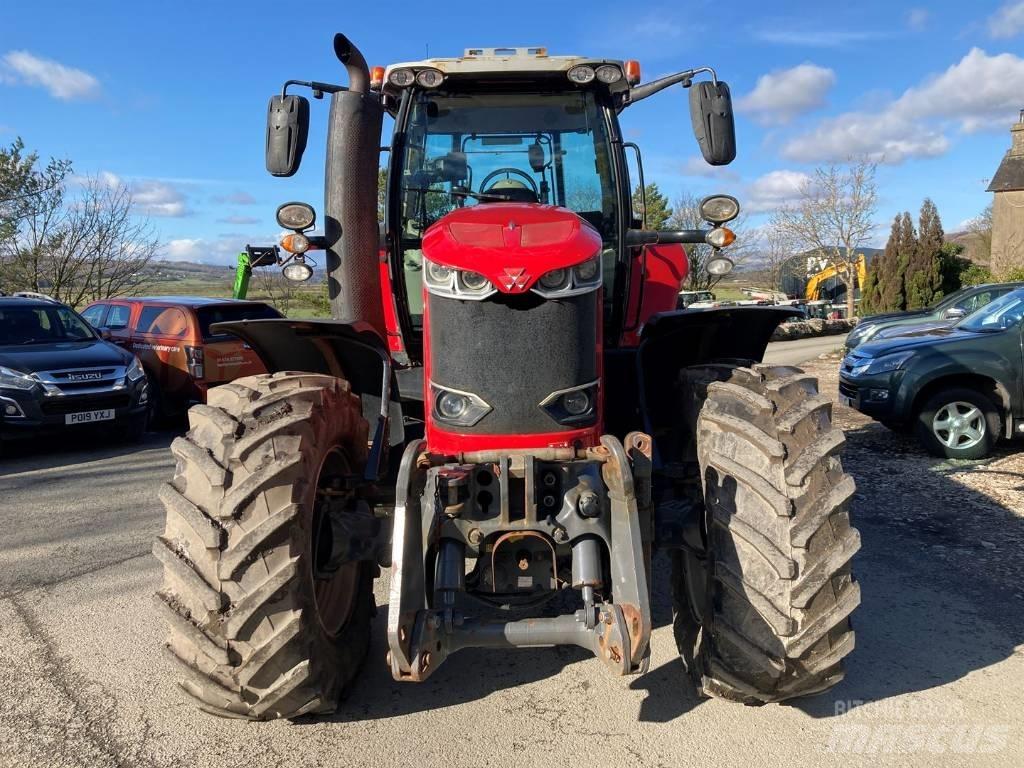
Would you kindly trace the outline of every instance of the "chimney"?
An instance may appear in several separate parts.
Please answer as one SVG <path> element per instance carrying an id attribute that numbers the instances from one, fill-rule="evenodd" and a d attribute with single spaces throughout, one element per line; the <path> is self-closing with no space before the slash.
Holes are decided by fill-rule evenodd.
<path id="1" fill-rule="evenodd" d="M 1012 143 L 1010 151 L 1010 155 L 1017 156 L 1024 156 L 1024 108 L 1020 112 L 1020 116 L 1018 121 L 1011 129 Z"/>

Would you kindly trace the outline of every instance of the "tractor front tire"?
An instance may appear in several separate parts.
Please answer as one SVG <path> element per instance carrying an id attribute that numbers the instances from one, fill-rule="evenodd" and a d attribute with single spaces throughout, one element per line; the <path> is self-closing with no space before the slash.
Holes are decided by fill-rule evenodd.
<path id="1" fill-rule="evenodd" d="M 849 521 L 849 505 L 856 486 L 837 458 L 845 437 L 831 423 L 831 400 L 819 394 L 816 380 L 793 367 L 710 365 L 686 369 L 682 375 L 683 395 L 697 414 L 693 425 L 704 492 L 703 551 L 693 548 L 676 552 L 674 574 L 676 640 L 683 659 L 700 693 L 748 704 L 775 702 L 825 691 L 843 678 L 842 659 L 854 649 L 854 638 L 849 617 L 860 601 L 860 590 L 851 573 L 850 560 L 860 546 L 860 537 Z"/>
<path id="2" fill-rule="evenodd" d="M 190 431 L 171 445 L 177 464 L 173 480 L 158 491 L 166 510 L 166 527 L 152 549 L 164 567 L 164 579 L 156 599 L 170 623 L 167 646 L 184 674 L 181 685 L 206 710 L 219 715 L 261 720 L 331 712 L 360 667 L 368 646 L 373 603 L 374 563 L 343 562 L 324 572 L 322 560 L 335 538 L 323 537 L 325 508 L 346 494 L 336 477 L 360 477 L 365 463 L 368 431 L 358 399 L 343 379 L 307 373 L 278 373 L 242 378 L 210 391 L 207 405 L 195 405 L 189 413 Z M 335 478 L 326 488 L 322 484 L 329 473 Z"/>

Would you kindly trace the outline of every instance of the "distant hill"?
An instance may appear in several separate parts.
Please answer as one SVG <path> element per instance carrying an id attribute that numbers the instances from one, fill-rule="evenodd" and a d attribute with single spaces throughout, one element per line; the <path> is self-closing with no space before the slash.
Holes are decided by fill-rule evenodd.
<path id="1" fill-rule="evenodd" d="M 149 263 L 144 271 L 145 276 L 152 280 L 162 282 L 167 281 L 209 278 L 219 280 L 232 277 L 234 273 L 234 266 L 215 265 L 181 261 L 154 260 Z"/>

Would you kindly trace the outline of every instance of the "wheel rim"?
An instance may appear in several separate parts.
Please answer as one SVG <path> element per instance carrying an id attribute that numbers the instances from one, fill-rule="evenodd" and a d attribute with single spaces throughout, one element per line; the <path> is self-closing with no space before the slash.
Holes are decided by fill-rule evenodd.
<path id="1" fill-rule="evenodd" d="M 359 562 L 348 562 L 335 569 L 330 569 L 330 562 L 334 554 L 335 538 L 331 520 L 332 512 L 337 516 L 339 508 L 351 501 L 352 493 L 337 489 L 336 479 L 350 474 L 350 464 L 341 449 L 335 447 L 325 457 L 318 473 L 315 491 L 310 566 L 317 617 L 324 631 L 331 636 L 337 636 L 346 625 L 354 607 L 359 575 Z"/>
<path id="2" fill-rule="evenodd" d="M 940 443 L 949 449 L 964 450 L 974 447 L 984 440 L 987 427 L 986 419 L 981 409 L 971 403 L 963 401 L 955 401 L 939 408 L 933 418 L 932 425 L 933 433 Z"/>

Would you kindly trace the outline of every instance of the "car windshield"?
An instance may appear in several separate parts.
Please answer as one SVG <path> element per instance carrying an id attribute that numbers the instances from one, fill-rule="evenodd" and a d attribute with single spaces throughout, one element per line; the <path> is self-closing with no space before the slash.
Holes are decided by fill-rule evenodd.
<path id="1" fill-rule="evenodd" d="M 957 323 L 956 327 L 973 332 L 995 332 L 1018 326 L 1024 316 L 1024 288 L 1009 293 L 991 302 L 981 309 Z"/>
<path id="2" fill-rule="evenodd" d="M 0 346 L 14 346 L 60 342 L 93 340 L 96 335 L 80 317 L 67 307 L 55 305 L 48 306 L 0 307 Z"/>

